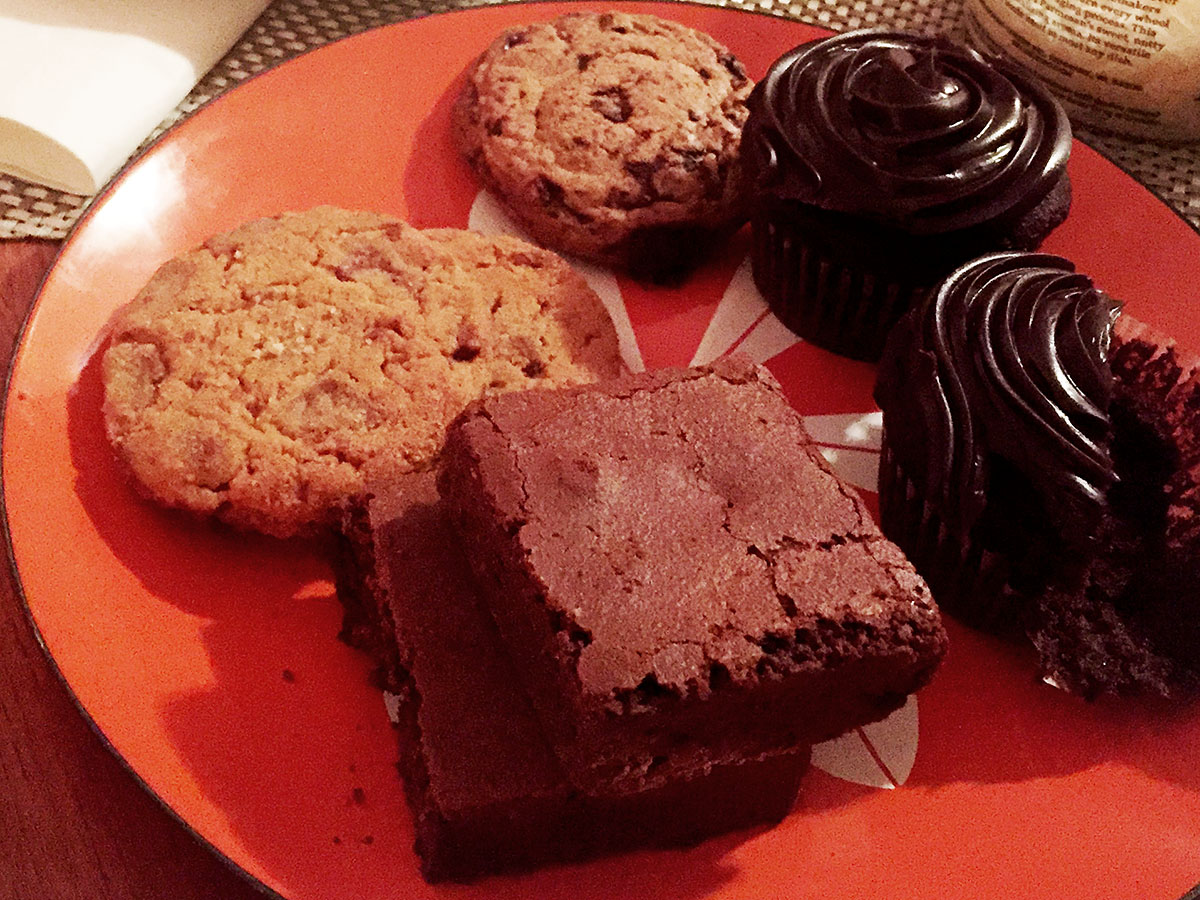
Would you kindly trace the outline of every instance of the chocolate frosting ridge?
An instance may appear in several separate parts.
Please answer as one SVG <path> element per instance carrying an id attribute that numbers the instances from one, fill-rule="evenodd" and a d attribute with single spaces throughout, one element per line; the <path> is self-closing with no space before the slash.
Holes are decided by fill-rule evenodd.
<path id="1" fill-rule="evenodd" d="M 889 338 L 876 385 L 876 400 L 884 411 L 889 446 L 920 491 L 936 504 L 945 523 L 960 534 L 967 534 L 981 515 L 989 476 L 1002 459 L 1012 465 L 1039 493 L 1044 511 L 1071 545 L 1087 545 L 1105 508 L 1107 491 L 1117 479 L 1108 446 L 1111 429 L 1107 411 L 1114 381 L 1107 360 L 1111 329 L 1121 307 L 1063 258 L 1046 254 L 1005 252 L 982 256 L 952 273 L 925 302 L 904 317 Z"/>
<path id="2" fill-rule="evenodd" d="M 936 234 L 1023 214 L 1043 199 L 1064 174 L 1071 143 L 1070 125 L 1061 106 L 1044 88 L 997 61 L 943 38 L 867 29 L 802 45 L 777 61 L 754 91 L 742 147 L 758 177 L 757 191 L 780 199 L 811 203 L 825 209 L 868 216 L 916 234 Z"/>

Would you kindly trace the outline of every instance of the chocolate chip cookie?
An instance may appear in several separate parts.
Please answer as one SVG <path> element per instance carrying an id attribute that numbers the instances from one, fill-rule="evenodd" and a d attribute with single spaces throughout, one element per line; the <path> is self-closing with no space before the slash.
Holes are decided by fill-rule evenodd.
<path id="1" fill-rule="evenodd" d="M 748 95 L 753 86 L 741 63 L 713 38 L 677 23 L 651 16 L 613 12 L 567 14 L 549 22 L 512 29 L 499 36 L 472 67 L 455 108 L 454 125 L 457 144 L 485 186 L 503 201 L 512 215 L 543 245 L 661 279 L 686 271 L 709 236 L 735 226 L 744 218 L 740 199 L 738 154 Z"/>
<path id="2" fill-rule="evenodd" d="M 326 208 L 250 222 L 164 264 L 132 302 L 117 313 L 103 361 L 104 413 L 109 439 L 147 495 L 169 506 L 212 515 L 238 526 L 282 537 L 316 531 L 333 521 L 340 503 L 370 481 L 421 468 L 437 453 L 447 423 L 471 400 L 487 392 L 598 379 L 622 372 L 614 328 L 599 298 L 562 259 L 523 241 L 450 229 L 420 231 L 388 216 Z"/>

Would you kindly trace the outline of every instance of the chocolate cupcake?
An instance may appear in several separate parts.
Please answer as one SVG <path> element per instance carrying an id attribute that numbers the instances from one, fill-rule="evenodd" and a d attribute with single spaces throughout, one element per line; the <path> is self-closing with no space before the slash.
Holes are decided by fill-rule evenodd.
<path id="1" fill-rule="evenodd" d="M 778 60 L 752 93 L 741 149 L 751 193 L 754 279 L 776 315 L 797 334 L 832 351 L 858 359 L 877 360 L 889 329 L 913 302 L 955 267 L 983 253 L 1007 249 L 1032 250 L 1065 218 L 1071 198 L 1066 168 L 1071 142 L 1070 126 L 1061 105 L 1041 86 L 1002 63 L 945 39 L 885 31 L 857 31 L 802 45 Z"/>
<path id="2" fill-rule="evenodd" d="M 883 355 L 875 394 L 885 416 L 879 494 L 883 531 L 908 554 L 945 609 L 981 627 L 1027 635 L 1036 648 L 1043 677 L 1083 696 L 1148 692 L 1171 696 L 1200 686 L 1200 362 L 1120 311 L 1120 306 L 1060 256 L 1009 252 L 986 255 L 956 270 L 894 328 Z"/>

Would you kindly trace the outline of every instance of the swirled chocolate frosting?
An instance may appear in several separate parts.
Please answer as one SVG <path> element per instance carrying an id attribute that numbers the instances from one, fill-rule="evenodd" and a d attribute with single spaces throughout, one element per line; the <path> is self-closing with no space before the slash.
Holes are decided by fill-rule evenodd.
<path id="1" fill-rule="evenodd" d="M 952 273 L 922 305 L 910 311 L 891 333 L 880 368 L 875 393 L 892 451 L 925 498 L 934 502 L 947 526 L 963 536 L 971 530 L 983 510 L 990 475 L 997 465 L 1010 464 L 1036 489 L 1046 515 L 1071 546 L 1086 546 L 1106 506 L 1106 493 L 1117 478 L 1108 446 L 1111 433 L 1108 411 L 1114 380 L 1106 359 L 1112 327 L 1121 307 L 1064 259 L 1053 255 L 1009 252 L 982 256 Z"/>
<path id="2" fill-rule="evenodd" d="M 803 45 L 778 60 L 753 92 L 742 146 L 759 196 L 804 202 L 829 210 L 864 215 L 915 234 L 936 234 L 1019 216 L 1040 202 L 1063 175 L 1071 144 L 1071 129 L 1062 107 L 1043 87 L 1003 65 L 944 38 L 880 31 L 857 31 Z"/>

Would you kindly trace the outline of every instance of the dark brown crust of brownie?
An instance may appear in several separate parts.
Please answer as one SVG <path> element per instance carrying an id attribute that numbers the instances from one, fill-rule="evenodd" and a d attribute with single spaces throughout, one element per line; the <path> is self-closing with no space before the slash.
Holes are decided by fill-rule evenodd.
<path id="1" fill-rule="evenodd" d="M 373 682 L 383 690 L 399 694 L 405 687 L 406 677 L 400 663 L 389 606 L 381 601 L 382 596 L 375 568 L 375 543 L 370 529 L 369 506 L 373 496 L 369 490 L 343 505 L 339 530 L 335 537 L 333 560 L 334 574 L 338 597 L 343 609 L 343 620 L 339 638 L 349 645 L 366 653 L 377 664 L 372 676 Z"/>
<path id="2" fill-rule="evenodd" d="M 728 360 L 705 369 L 659 371 L 583 390 L 529 392 L 471 406 L 451 427 L 443 453 L 438 486 L 525 687 L 571 779 L 585 791 L 679 775 L 719 762 L 799 743 L 815 743 L 888 714 L 928 680 L 944 652 L 945 634 L 927 588 L 898 549 L 881 535 L 859 498 L 830 471 L 768 372 Z"/>
<path id="3" fill-rule="evenodd" d="M 415 821 L 415 845 L 426 879 L 466 881 L 491 873 L 589 857 L 633 848 L 689 845 L 716 833 L 777 821 L 789 811 L 807 761 L 807 749 L 716 769 L 703 778 L 636 793 L 586 797 L 571 790 L 539 730 L 536 717 L 519 689 L 490 620 L 476 601 L 460 550 L 439 511 L 431 474 L 410 475 L 349 512 L 342 531 L 347 546 L 337 573 L 339 596 L 350 602 L 355 634 L 384 666 L 396 667 L 387 680 L 398 695 L 399 766 Z"/>

